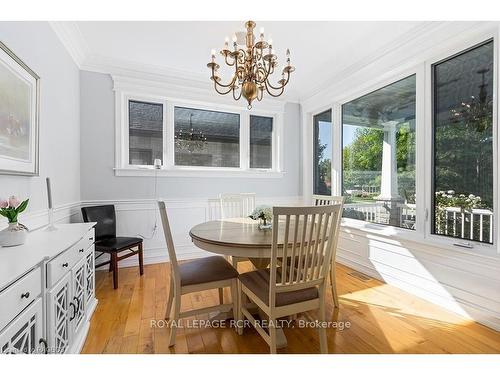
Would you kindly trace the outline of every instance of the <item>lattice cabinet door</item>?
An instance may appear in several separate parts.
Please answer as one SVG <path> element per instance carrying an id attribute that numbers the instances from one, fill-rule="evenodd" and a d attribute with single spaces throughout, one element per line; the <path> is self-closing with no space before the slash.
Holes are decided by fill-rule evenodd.
<path id="1" fill-rule="evenodd" d="M 85 300 L 88 306 L 95 294 L 95 276 L 94 255 L 94 251 L 90 251 L 90 253 L 86 255 L 85 272 Z"/>
<path id="2" fill-rule="evenodd" d="M 42 301 L 39 297 L 28 307 L 13 321 L 0 333 L 0 353 L 7 354 L 26 354 L 45 353 L 47 350 L 47 342 L 42 338 L 43 326 Z"/>
<path id="3" fill-rule="evenodd" d="M 86 262 L 86 258 L 82 258 L 73 268 L 71 272 L 72 274 L 72 301 L 76 307 L 76 312 L 74 318 L 72 322 L 72 330 L 75 334 L 80 328 L 85 319 L 86 295 L 86 281 L 85 276 Z"/>
<path id="4" fill-rule="evenodd" d="M 76 306 L 71 300 L 71 274 L 69 271 L 47 294 L 47 311 L 48 315 L 47 324 L 47 330 L 49 341 L 49 345 L 51 352 L 59 354 L 65 353 L 68 350 L 71 338 L 70 325 L 71 320 L 74 319 L 76 312 Z"/>

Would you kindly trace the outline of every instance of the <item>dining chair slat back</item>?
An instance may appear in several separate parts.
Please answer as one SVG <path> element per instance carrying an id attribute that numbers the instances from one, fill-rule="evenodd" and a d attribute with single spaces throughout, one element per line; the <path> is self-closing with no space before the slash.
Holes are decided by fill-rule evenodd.
<path id="1" fill-rule="evenodd" d="M 180 318 L 208 313 L 221 309 L 237 311 L 237 282 L 238 272 L 224 259 L 218 256 L 206 257 L 198 259 L 187 260 L 179 264 L 177 259 L 169 221 L 165 203 L 158 200 L 158 204 L 171 267 L 168 298 L 165 319 L 171 319 L 178 323 Z M 231 303 L 224 304 L 222 296 L 219 296 L 219 305 L 184 311 L 181 312 L 181 296 L 188 293 L 199 292 L 215 289 L 223 290 L 226 287 L 230 287 L 232 299 Z M 173 324 L 170 328 L 169 342 L 169 346 L 175 345 L 177 324 Z"/>
<path id="2" fill-rule="evenodd" d="M 319 195 L 313 195 L 312 197 L 313 203 L 315 206 L 319 206 L 335 204 L 344 204 L 345 197 L 341 196 L 337 196 Z"/>
<path id="3" fill-rule="evenodd" d="M 167 213 L 166 208 L 165 202 L 159 200 L 158 203 L 162 224 L 169 257 L 169 261 L 171 265 L 173 274 L 175 278 L 179 277 L 178 264 L 175 248 L 171 232 L 171 230 Z"/>
<path id="4" fill-rule="evenodd" d="M 220 210 L 222 219 L 238 217 L 246 217 L 250 215 L 255 208 L 255 193 L 224 193 L 219 195 L 220 201 Z"/>
<path id="5" fill-rule="evenodd" d="M 336 285 L 336 271 L 335 266 L 337 247 L 339 237 L 339 233 L 335 237 L 335 241 L 333 245 L 333 253 L 331 259 L 332 262 L 330 270 L 330 280 L 331 284 L 332 296 L 334 303 L 335 307 L 339 307 L 339 303 L 337 290 Z M 345 197 L 341 196 L 314 195 L 313 195 L 312 198 L 315 206 L 334 205 L 340 205 L 341 216 L 342 214 Z M 340 224 L 338 229 L 340 229 Z"/>
<path id="6" fill-rule="evenodd" d="M 220 220 L 222 218 L 221 205 L 221 199 L 219 198 L 212 198 L 208 199 L 208 221 Z"/>
<path id="7" fill-rule="evenodd" d="M 270 290 L 269 301 L 273 309 L 277 293 L 306 289 L 323 283 L 328 274 L 336 242 L 341 213 L 341 205 L 326 205 L 322 206 L 300 207 L 273 207 L 273 224 L 284 220 L 284 225 L 273 225 L 273 239 L 271 252 L 270 283 Z M 281 259 L 289 259 L 293 261 L 282 261 L 280 268 L 276 267 Z M 282 246 L 280 243 L 283 237 Z"/>

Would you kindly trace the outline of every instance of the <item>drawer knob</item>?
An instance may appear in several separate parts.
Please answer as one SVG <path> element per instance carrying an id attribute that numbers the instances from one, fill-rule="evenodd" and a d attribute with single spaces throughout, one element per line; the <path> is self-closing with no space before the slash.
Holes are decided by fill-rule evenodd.
<path id="1" fill-rule="evenodd" d="M 64 263 L 63 262 L 62 267 L 68 267 L 69 266 L 68 262 Z"/>
<path id="2" fill-rule="evenodd" d="M 81 253 L 84 252 L 84 249 L 79 249 L 80 254 Z"/>
<path id="3" fill-rule="evenodd" d="M 27 298 L 25 299 L 29 298 L 30 294 L 30 292 L 26 292 L 22 294 L 21 293 L 21 298 Z"/>
<path id="4" fill-rule="evenodd" d="M 90 237 L 89 240 L 92 241 L 95 239 L 92 237 Z"/>

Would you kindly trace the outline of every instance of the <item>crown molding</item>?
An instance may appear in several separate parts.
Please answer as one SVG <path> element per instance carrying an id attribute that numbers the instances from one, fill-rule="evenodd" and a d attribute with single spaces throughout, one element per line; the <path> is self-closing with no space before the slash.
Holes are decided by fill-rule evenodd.
<path id="1" fill-rule="evenodd" d="M 214 92 L 211 82 L 207 74 L 191 72 L 175 68 L 141 63 L 120 59 L 116 59 L 95 55 L 91 55 L 81 66 L 82 70 L 108 74 L 114 77 L 128 77 L 140 81 L 148 81 L 152 85 L 157 84 L 161 86 L 168 85 L 175 86 L 181 90 L 188 88 L 191 90 L 201 90 L 212 95 Z M 298 103 L 298 95 L 293 92 L 287 92 L 278 98 L 266 97 L 265 100 L 275 102 L 287 102 Z"/>
<path id="2" fill-rule="evenodd" d="M 447 44 L 454 39 L 464 37 L 489 29 L 498 28 L 499 22 L 473 21 L 440 21 L 438 22 L 428 22 L 415 28 L 409 33 L 387 45 L 376 53 L 366 57 L 363 61 L 354 64 L 305 95 L 300 97 L 300 103 L 304 112 L 316 111 L 325 106 L 342 99 L 346 90 L 350 90 L 351 86 L 363 87 L 365 83 L 377 77 L 382 80 L 387 74 L 392 75 L 396 71 L 406 70 L 425 60 L 432 51 L 441 48 L 438 46 Z"/>
<path id="3" fill-rule="evenodd" d="M 134 77 L 129 74 L 118 74 L 112 73 L 111 77 L 113 81 L 113 90 L 116 93 L 126 93 L 148 97 L 160 97 L 175 101 L 180 100 L 185 103 L 198 104 L 207 104 L 216 105 L 220 108 L 225 108 L 229 110 L 247 110 L 247 106 L 244 100 L 235 101 L 231 95 L 220 95 L 215 93 L 212 86 L 208 80 L 202 83 L 192 84 L 188 81 L 181 78 L 170 79 L 164 75 L 159 80 L 157 76 L 144 78 L 142 75 Z M 260 102 L 253 103 L 253 109 L 258 112 L 273 114 L 278 113 L 284 113 L 286 103 L 291 101 L 280 100 L 273 98 L 269 98 Z"/>
<path id="4" fill-rule="evenodd" d="M 370 65 L 372 65 L 385 56 L 405 45 L 414 42 L 416 39 L 424 37 L 443 26 L 447 22 L 443 21 L 429 21 L 418 25 L 394 40 L 388 43 L 377 51 L 376 53 L 366 56 L 363 60 L 358 61 L 350 65 L 338 73 L 332 76 L 321 83 L 310 89 L 305 91 L 303 95 L 299 98 L 301 103 L 325 90 L 336 83 L 345 79 Z"/>
<path id="5" fill-rule="evenodd" d="M 51 27 L 62 43 L 74 61 L 77 66 L 81 69 L 83 64 L 90 54 L 90 50 L 76 22 L 70 21 L 48 21 Z"/>

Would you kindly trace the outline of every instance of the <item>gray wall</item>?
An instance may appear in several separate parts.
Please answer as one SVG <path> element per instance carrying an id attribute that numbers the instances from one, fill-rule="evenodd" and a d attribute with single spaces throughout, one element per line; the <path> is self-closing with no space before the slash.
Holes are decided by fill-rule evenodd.
<path id="1" fill-rule="evenodd" d="M 153 177 L 116 177 L 113 172 L 115 145 L 114 93 L 112 89 L 112 80 L 109 75 L 85 71 L 80 71 L 81 122 L 81 196 L 83 201 L 94 200 L 144 199 L 154 198 Z M 278 196 L 297 196 L 301 195 L 300 170 L 300 108 L 298 104 L 288 103 L 285 108 L 284 123 L 284 169 L 286 174 L 280 179 L 252 178 L 197 178 L 161 177 L 158 182 L 159 196 L 163 198 L 192 198 L 213 197 L 222 192 L 254 192 L 263 197 Z"/>
<path id="2" fill-rule="evenodd" d="M 0 198 L 11 194 L 30 198 L 30 204 L 27 213 L 47 208 L 45 177 L 50 175 L 53 186 L 53 198 L 55 207 L 68 203 L 78 202 L 80 198 L 80 105 L 79 70 L 47 22 L 0 22 L 0 40 L 5 44 L 22 60 L 41 77 L 40 142 L 40 177 L 28 177 L 0 175 Z M 0 227 L 4 226 L 4 220 L 0 220 Z"/>

